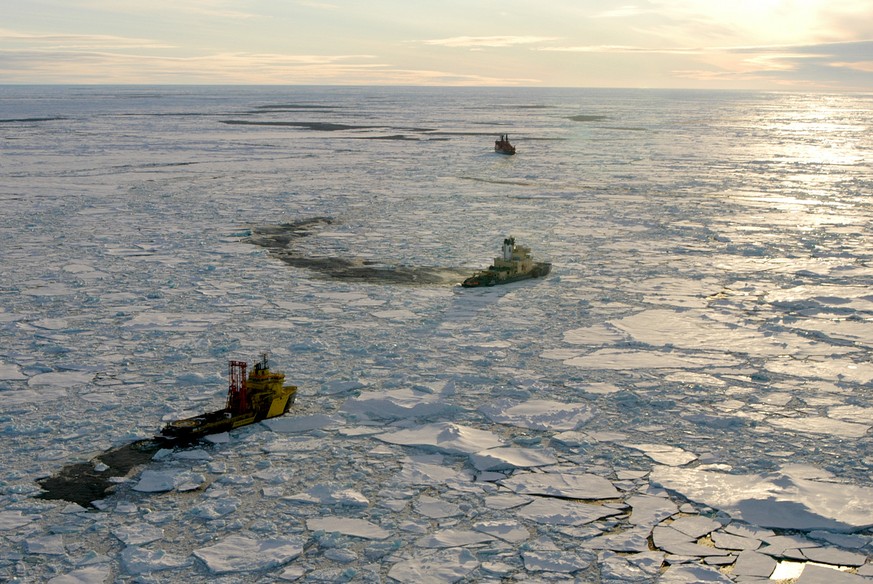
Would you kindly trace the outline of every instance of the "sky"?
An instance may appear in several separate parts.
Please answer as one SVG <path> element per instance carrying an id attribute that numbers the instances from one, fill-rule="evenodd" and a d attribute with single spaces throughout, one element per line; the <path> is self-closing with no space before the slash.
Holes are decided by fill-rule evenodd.
<path id="1" fill-rule="evenodd" d="M 0 84 L 252 84 L 588 87 L 873 91 L 873 0 L 356 0 L 0 0 Z"/>

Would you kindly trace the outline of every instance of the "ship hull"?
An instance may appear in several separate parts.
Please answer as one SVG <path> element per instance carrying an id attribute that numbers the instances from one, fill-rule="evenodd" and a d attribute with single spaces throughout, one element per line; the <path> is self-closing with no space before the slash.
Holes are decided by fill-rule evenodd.
<path id="1" fill-rule="evenodd" d="M 249 411 L 234 415 L 228 408 L 170 422 L 164 427 L 156 438 L 163 441 L 179 443 L 192 442 L 204 436 L 228 431 L 274 417 L 280 416 L 287 412 L 296 399 L 296 386 L 286 386 L 290 390 L 287 395 L 275 398 L 270 404 L 269 409 L 258 411 Z"/>
<path id="2" fill-rule="evenodd" d="M 487 287 L 511 283 L 528 279 L 544 277 L 550 273 L 551 267 L 551 263 L 545 262 L 537 262 L 529 272 L 505 276 L 499 272 L 487 271 L 477 274 L 466 279 L 462 284 L 463 287 Z"/>

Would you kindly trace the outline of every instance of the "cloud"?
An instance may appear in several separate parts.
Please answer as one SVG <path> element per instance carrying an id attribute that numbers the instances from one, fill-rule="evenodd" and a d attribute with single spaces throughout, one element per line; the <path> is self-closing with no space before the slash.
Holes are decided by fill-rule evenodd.
<path id="1" fill-rule="evenodd" d="M 373 55 L 354 55 L 280 54 L 235 52 L 183 57 L 134 54 L 106 51 L 0 50 L 0 75 L 14 83 L 55 83 L 100 83 L 139 84 L 166 83 L 193 84 L 272 84 L 415 85 L 516 86 L 538 84 L 539 80 L 525 77 L 507 78 L 464 74 L 448 71 L 401 68 L 377 61 Z"/>
<path id="2" fill-rule="evenodd" d="M 25 33 L 3 29 L 0 29 L 0 43 L 24 45 L 31 47 L 42 45 L 57 50 L 107 49 L 111 48 L 124 49 L 139 49 L 143 48 L 156 49 L 173 48 L 175 46 L 149 39 L 125 37 L 110 35 L 66 34 L 45 34 Z"/>
<path id="3" fill-rule="evenodd" d="M 422 41 L 425 45 L 450 47 L 455 48 L 501 48 L 522 45 L 526 45 L 537 44 L 557 40 L 559 40 L 555 37 L 523 36 L 483 36 L 477 37 L 463 36 L 440 39 L 435 39 Z"/>

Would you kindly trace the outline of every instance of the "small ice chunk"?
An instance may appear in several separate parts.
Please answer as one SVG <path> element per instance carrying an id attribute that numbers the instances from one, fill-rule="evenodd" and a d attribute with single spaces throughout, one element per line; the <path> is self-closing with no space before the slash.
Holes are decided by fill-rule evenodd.
<path id="1" fill-rule="evenodd" d="M 162 550 L 152 550 L 143 548 L 136 546 L 128 546 L 121 552 L 121 562 L 125 572 L 129 574 L 137 575 L 160 571 L 180 568 L 190 564 L 190 560 L 185 557 L 167 553 Z"/>
<path id="2" fill-rule="evenodd" d="M 594 500 L 620 498 L 620 494 L 610 481 L 597 475 L 587 473 L 577 474 L 553 472 L 549 473 L 520 473 L 498 482 L 518 494 L 540 495 L 583 500 Z"/>
<path id="3" fill-rule="evenodd" d="M 676 505 L 669 498 L 646 495 L 636 495 L 628 498 L 626 502 L 632 507 L 632 511 L 629 521 L 635 525 L 652 527 L 667 518 L 677 514 L 679 510 Z"/>
<path id="4" fill-rule="evenodd" d="M 870 429 L 870 425 L 844 421 L 821 416 L 797 417 L 799 418 L 773 417 L 767 418 L 766 422 L 777 427 L 796 432 L 820 434 L 826 434 L 843 438 L 863 438 Z"/>
<path id="5" fill-rule="evenodd" d="M 521 556 L 526 570 L 533 572 L 541 572 L 570 573 L 585 569 L 593 563 L 595 558 L 592 553 L 555 550 L 528 550 L 522 552 Z"/>
<path id="6" fill-rule="evenodd" d="M 324 395 L 329 395 L 346 394 L 365 387 L 365 385 L 357 381 L 348 381 L 337 380 L 323 383 L 319 392 Z"/>
<path id="7" fill-rule="evenodd" d="M 697 455 L 688 452 L 678 447 L 658 444 L 637 444 L 625 443 L 624 446 L 642 451 L 650 458 L 658 463 L 670 466 L 682 466 L 691 462 L 697 459 Z"/>
<path id="8" fill-rule="evenodd" d="M 99 564 L 101 565 L 88 566 L 74 570 L 66 574 L 54 577 L 48 580 L 46 584 L 104 584 L 110 580 L 111 569 L 108 564 Z"/>
<path id="9" fill-rule="evenodd" d="M 417 554 L 412 558 L 398 562 L 391 567 L 388 573 L 389 577 L 400 582 L 431 584 L 444 583 L 448 584 L 460 581 L 466 577 L 479 567 L 479 562 L 469 550 L 465 549 L 452 548 L 452 549 L 439 550 L 431 554 Z"/>
<path id="10" fill-rule="evenodd" d="M 695 538 L 679 531 L 669 526 L 661 525 L 655 527 L 652 533 L 652 538 L 655 546 L 660 549 L 670 554 L 682 556 L 698 557 L 719 556 L 725 556 L 731 553 L 728 551 L 698 544 Z"/>
<path id="11" fill-rule="evenodd" d="M 322 414 L 312 414 L 314 415 L 292 416 L 277 417 L 261 421 L 261 422 L 274 432 L 283 433 L 300 433 L 343 425 L 345 421 L 339 417 Z"/>
<path id="12" fill-rule="evenodd" d="M 458 480 L 462 481 L 470 479 L 465 474 L 449 467 L 417 461 L 407 460 L 402 463 L 402 469 L 398 474 L 398 478 L 402 484 L 413 485 L 431 485 L 437 483 L 445 483 L 451 480 Z"/>
<path id="13" fill-rule="evenodd" d="M 507 519 L 508 520 L 499 520 L 480 522 L 473 526 L 475 530 L 485 533 L 511 543 L 520 543 L 530 538 L 530 531 L 520 523 L 516 521 Z"/>
<path id="14" fill-rule="evenodd" d="M 806 564 L 801 574 L 794 583 L 797 584 L 869 584 L 870 580 L 861 576 L 825 566 L 821 566 L 813 564 Z"/>
<path id="15" fill-rule="evenodd" d="M 263 540 L 256 540 L 240 536 L 230 536 L 214 545 L 194 550 L 194 555 L 203 561 L 211 572 L 215 574 L 220 574 L 261 570 L 278 567 L 298 557 L 303 551 L 304 539 L 292 536 Z"/>
<path id="16" fill-rule="evenodd" d="M 557 459 L 541 449 L 503 447 L 486 450 L 470 455 L 471 464 L 479 471 L 491 471 L 550 466 L 558 463 Z"/>
<path id="17" fill-rule="evenodd" d="M 138 483 L 133 488 L 133 490 L 143 492 L 162 492 L 171 491 L 175 485 L 175 473 L 163 472 L 151 470 L 145 470 L 141 475 Z"/>
<path id="18" fill-rule="evenodd" d="M 0 361 L 0 381 L 14 381 L 27 379 L 27 376 L 22 373 L 19 366 L 15 364 L 10 364 Z"/>
<path id="19" fill-rule="evenodd" d="M 434 519 L 438 519 L 456 516 L 463 514 L 458 504 L 456 504 L 425 495 L 423 495 L 416 501 L 414 506 L 417 512 L 427 517 Z"/>
<path id="20" fill-rule="evenodd" d="M 588 421 L 594 416 L 589 405 L 566 403 L 548 400 L 534 399 L 519 403 L 513 400 L 502 399 L 490 404 L 483 405 L 479 408 L 481 412 L 494 422 L 509 425 L 536 430 L 546 430 L 565 431 L 574 430 Z"/>
<path id="21" fill-rule="evenodd" d="M 61 371 L 57 372 L 50 372 L 37 374 L 30 378 L 27 383 L 31 387 L 41 387 L 46 386 L 60 388 L 70 388 L 88 384 L 94 377 L 94 373 L 86 371 Z"/>
<path id="22" fill-rule="evenodd" d="M 658 584 L 700 584 L 712 582 L 720 584 L 733 584 L 733 580 L 724 575 L 716 569 L 702 565 L 684 564 L 672 565 L 657 579 Z"/>
<path id="23" fill-rule="evenodd" d="M 19 511 L 0 511 L 0 531 L 9 530 L 24 526 L 38 518 L 38 516 L 25 516 Z"/>
<path id="24" fill-rule="evenodd" d="M 859 567 L 865 564 L 867 560 L 866 554 L 852 552 L 831 548 L 806 548 L 801 550 L 804 556 L 813 561 L 819 563 L 837 566 L 842 566 Z"/>
<path id="25" fill-rule="evenodd" d="M 25 547 L 28 553 L 32 554 L 55 555 L 66 555 L 66 550 L 62 535 L 58 534 L 51 534 L 53 535 L 40 536 L 25 540 Z"/>
<path id="26" fill-rule="evenodd" d="M 428 447 L 438 451 L 454 454 L 471 454 L 485 449 L 503 446 L 503 441 L 489 432 L 449 422 L 439 422 L 420 426 L 414 429 L 402 430 L 378 435 L 377 438 L 385 442 L 408 446 Z"/>
<path id="27" fill-rule="evenodd" d="M 768 578 L 772 575 L 777 566 L 777 562 L 771 557 L 752 550 L 743 550 L 738 555 L 734 568 L 733 574 L 737 576 L 744 576 Z"/>
<path id="28" fill-rule="evenodd" d="M 634 527 L 629 530 L 611 533 L 586 540 L 585 547 L 592 549 L 596 549 L 609 550 L 615 552 L 645 552 L 649 550 L 649 544 L 648 539 L 651 534 L 652 527 L 648 525 Z"/>
<path id="29" fill-rule="evenodd" d="M 365 507 L 369 506 L 369 500 L 360 492 L 350 488 L 332 485 L 316 485 L 305 492 L 285 497 L 284 499 L 288 501 L 319 504 L 334 505 L 350 507 Z"/>
<path id="30" fill-rule="evenodd" d="M 486 543 L 493 541 L 493 537 L 485 533 L 470 530 L 450 529 L 445 529 L 431 533 L 416 540 L 415 544 L 420 547 L 425 548 L 439 548 L 462 547 Z"/>
<path id="31" fill-rule="evenodd" d="M 669 524 L 671 528 L 675 529 L 695 539 L 702 537 L 721 527 L 721 523 L 703 516 L 684 516 L 677 519 Z"/>
<path id="32" fill-rule="evenodd" d="M 307 528 L 313 531 L 335 532 L 345 535 L 369 539 L 381 540 L 389 538 L 392 533 L 364 519 L 337 517 L 322 517 L 320 518 L 313 518 L 306 521 Z"/>
<path id="33" fill-rule="evenodd" d="M 446 400 L 441 394 L 427 393 L 406 388 L 389 390 L 364 392 L 359 396 L 347 399 L 345 403 L 341 406 L 341 410 L 352 414 L 363 415 L 374 419 L 432 418 L 457 409 L 451 402 Z"/>
<path id="34" fill-rule="evenodd" d="M 605 506 L 583 503 L 564 499 L 544 498 L 536 500 L 518 510 L 517 514 L 521 517 L 531 520 L 537 523 L 549 525 L 565 525 L 580 526 L 610 516 L 619 514 L 620 511 Z"/>
<path id="35" fill-rule="evenodd" d="M 138 545 L 142 545 L 162 539 L 164 534 L 163 529 L 147 524 L 133 524 L 129 525 L 123 525 L 112 529 L 112 534 L 125 544 L 129 546 Z"/>

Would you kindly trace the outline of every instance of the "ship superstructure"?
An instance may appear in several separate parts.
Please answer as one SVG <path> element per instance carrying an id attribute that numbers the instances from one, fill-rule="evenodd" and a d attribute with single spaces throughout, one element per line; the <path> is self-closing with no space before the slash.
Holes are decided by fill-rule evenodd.
<path id="1" fill-rule="evenodd" d="M 247 377 L 247 362 L 233 360 L 229 362 L 229 386 L 226 404 L 224 409 L 170 422 L 162 429 L 158 438 L 171 441 L 191 441 L 205 435 L 227 431 L 286 413 L 295 400 L 297 387 L 292 385 L 284 385 L 285 373 L 270 371 L 267 355 L 263 354 L 260 362 L 256 362 Z"/>
<path id="2" fill-rule="evenodd" d="M 551 263 L 534 261 L 531 256 L 529 247 L 516 244 L 514 236 L 504 238 L 501 255 L 494 258 L 493 264 L 485 270 L 477 272 L 462 283 L 463 287 L 492 286 L 498 284 L 508 283 L 530 278 L 542 277 L 548 274 L 551 268 Z"/>

